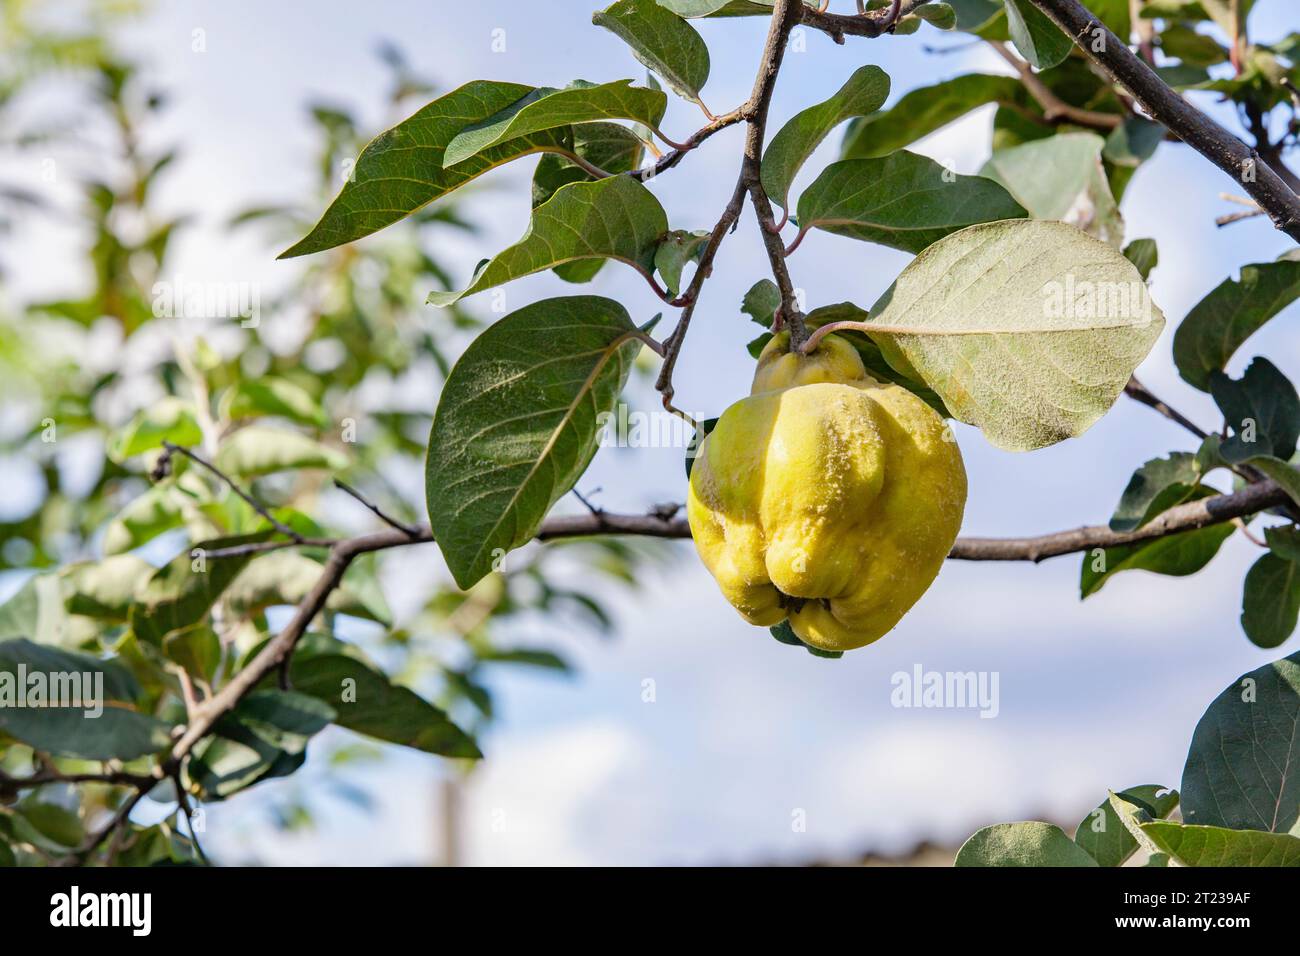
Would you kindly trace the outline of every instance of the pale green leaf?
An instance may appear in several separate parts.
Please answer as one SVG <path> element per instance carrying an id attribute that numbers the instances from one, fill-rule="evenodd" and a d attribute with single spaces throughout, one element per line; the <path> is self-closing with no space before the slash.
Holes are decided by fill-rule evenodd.
<path id="1" fill-rule="evenodd" d="M 1123 220 L 1111 191 L 1101 160 L 1105 140 L 1093 133 L 1082 132 L 1060 134 L 995 152 L 980 174 L 1002 184 L 1034 218 L 1064 221 L 1119 248 L 1123 238 Z"/>
<path id="2" fill-rule="evenodd" d="M 983 828 L 970 837 L 958 852 L 954 865 L 960 867 L 1095 867 L 1099 864 L 1090 854 L 1074 842 L 1056 825 L 1031 821 L 996 825 Z"/>
<path id="3" fill-rule="evenodd" d="M 196 445 L 202 442 L 203 437 L 193 404 L 174 397 L 167 397 L 142 410 L 108 443 L 108 455 L 114 460 L 120 462 L 146 451 L 162 447 L 165 441 L 182 446 Z"/>
<path id="4" fill-rule="evenodd" d="M 222 442 L 215 460 L 216 466 L 230 476 L 257 476 L 290 469 L 322 469 L 339 472 L 347 467 L 348 459 L 345 454 L 297 432 L 260 425 L 254 425 L 239 430 Z"/>
<path id="5" fill-rule="evenodd" d="M 899 374 L 935 389 L 955 418 L 981 428 L 992 444 L 1010 450 L 1031 450 L 1083 433 L 1110 407 L 1158 337 L 1165 321 L 1133 265 L 1113 248 L 1067 225 L 1051 221 L 1015 220 L 973 226 L 942 239 L 917 256 L 873 308 L 870 335 Z"/>
<path id="6" fill-rule="evenodd" d="M 1141 824 L 1142 830 L 1160 847 L 1185 866 L 1197 867 L 1300 867 L 1300 837 L 1275 832 L 1180 824 L 1167 821 L 1154 821 Z"/>

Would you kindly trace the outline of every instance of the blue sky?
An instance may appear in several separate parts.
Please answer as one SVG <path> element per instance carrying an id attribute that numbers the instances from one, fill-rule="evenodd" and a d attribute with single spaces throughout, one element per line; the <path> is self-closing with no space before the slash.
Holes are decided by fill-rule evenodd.
<path id="1" fill-rule="evenodd" d="M 575 680 L 517 676 L 499 680 L 501 720 L 484 745 L 489 756 L 466 790 L 466 857 L 476 863 L 702 863 L 800 859 L 895 847 L 921 837 L 958 840 L 984 823 L 1037 816 L 1073 823 L 1112 789 L 1150 781 L 1177 785 L 1191 731 L 1208 701 L 1237 675 L 1282 654 L 1254 649 L 1239 630 L 1240 581 L 1259 551 L 1238 534 L 1208 569 L 1192 580 L 1123 573 L 1087 602 L 1079 602 L 1077 557 L 1035 565 L 949 563 L 920 605 L 884 641 L 835 662 L 779 645 L 735 616 L 686 545 L 674 570 L 656 573 L 639 599 L 621 601 L 618 639 L 602 643 L 579 633 L 558 638 L 582 670 Z M 236 208 L 309 191 L 314 144 L 302 103 L 321 98 L 352 105 L 376 122 L 386 80 L 372 52 L 380 39 L 392 39 L 444 90 L 479 77 L 553 86 L 644 75 L 615 36 L 591 26 L 589 3 L 316 2 L 310 5 L 201 0 L 161 5 L 128 34 L 174 101 L 156 139 L 181 142 L 184 158 L 165 184 L 164 203 L 203 212 L 178 249 L 186 278 L 286 284 L 300 265 L 274 262 L 259 243 L 225 237 L 219 225 Z M 1190 437 L 1142 406 L 1123 401 L 1082 438 L 1026 455 L 997 451 L 971 428 L 957 429 L 972 488 L 963 533 L 986 536 L 1038 533 L 1105 521 L 1134 467 L 1174 449 L 1194 450 Z M 1169 335 L 1190 306 L 1243 263 L 1272 260 L 1289 245 L 1263 218 L 1216 230 L 1232 182 L 1184 146 L 1165 146 L 1138 174 L 1123 205 L 1130 238 L 1155 237 L 1162 256 L 1152 290 L 1170 325 L 1139 374 L 1147 385 L 1204 425 L 1217 423 L 1212 402 L 1179 381 L 1169 356 Z M 396 753 L 356 779 L 380 801 L 372 816 L 328 802 L 322 831 L 286 837 L 267 828 L 256 796 L 211 810 L 208 842 L 231 859 L 344 863 L 413 862 L 435 855 L 438 764 Z M 676 375 L 679 405 L 712 416 L 746 392 L 753 367 L 743 347 L 755 329 L 737 308 L 742 294 L 768 268 L 749 212 L 718 258 Z M 876 62 L 892 76 L 893 100 L 910 88 L 973 69 L 1006 72 L 994 55 L 927 28 L 915 36 L 835 45 L 817 33 L 787 59 L 771 110 L 775 127 L 795 111 L 834 92 L 857 67 Z M 869 306 L 909 260 L 903 253 L 814 232 L 789 263 L 810 307 L 849 299 Z M 734 129 L 716 137 L 652 187 L 676 228 L 711 228 L 728 197 L 739 163 L 740 133 Z M 603 450 L 583 482 L 609 510 L 633 511 L 684 497 L 680 449 Z M 437 251 L 467 279 L 475 262 L 517 238 L 527 225 L 529 162 L 494 172 L 470 202 L 470 215 L 486 229 L 482 242 L 455 241 Z M 926 669 L 1000 673 L 1000 713 L 988 721 L 972 711 L 896 709 L 890 703 L 892 673 Z M 750 89 L 766 23 L 756 19 L 702 24 L 714 61 L 705 99 L 719 113 L 743 101 Z M 916 150 L 974 173 L 988 157 L 990 113 L 981 111 L 925 140 Z M 69 236 L 45 229 L 17 292 L 34 296 L 67 280 L 55 264 Z M 1232 369 L 1263 353 L 1291 375 L 1300 374 L 1300 347 L 1287 332 L 1292 313 L 1250 340 Z M 662 307 L 637 276 L 611 265 L 590 287 L 647 319 Z M 388 579 L 394 604 L 411 603 L 442 566 L 428 550 L 410 552 Z M 573 290 L 546 273 L 508 286 L 509 308 Z M 663 128 L 680 139 L 700 124 L 695 106 L 673 102 Z M 1262 0 L 1257 21 L 1260 36 L 1282 33 L 1285 2 Z M 836 154 L 830 141 L 808 165 L 795 191 Z M 432 385 L 404 398 L 432 410 Z M 656 702 L 642 701 L 645 680 L 654 680 Z M 207 52 L 192 51 L 194 30 L 202 30 Z M 655 401 L 643 388 L 633 403 L 649 409 Z M 941 56 L 927 55 L 925 46 L 960 48 Z M 418 497 L 419 475 L 404 476 Z"/>

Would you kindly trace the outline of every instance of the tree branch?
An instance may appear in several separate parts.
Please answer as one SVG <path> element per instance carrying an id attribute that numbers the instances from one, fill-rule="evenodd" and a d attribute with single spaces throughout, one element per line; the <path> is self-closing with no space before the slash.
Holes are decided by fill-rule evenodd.
<path id="1" fill-rule="evenodd" d="M 852 15 L 833 14 L 799 4 L 799 23 L 826 33 L 837 43 L 844 43 L 844 36 L 878 37 L 892 30 L 899 20 L 929 0 L 904 0 L 889 7 Z"/>
<path id="2" fill-rule="evenodd" d="M 1115 82 L 1129 90 L 1150 116 L 1235 179 L 1268 214 L 1278 229 L 1300 243 L 1300 198 L 1259 154 L 1184 99 L 1160 79 L 1158 75 L 1077 0 L 1031 0 L 1051 19 Z"/>
<path id="3" fill-rule="evenodd" d="M 782 320 L 790 327 L 792 348 L 797 348 L 807 336 L 797 304 L 793 284 L 785 261 L 786 251 L 773 215 L 770 201 L 762 184 L 761 165 L 767 118 L 777 76 L 781 66 L 790 32 L 800 21 L 801 11 L 808 10 L 801 0 L 777 0 L 774 10 L 763 58 L 764 66 L 756 80 L 751 100 L 752 110 L 749 115 L 741 178 L 755 210 L 774 278 L 782 298 L 781 311 Z"/>

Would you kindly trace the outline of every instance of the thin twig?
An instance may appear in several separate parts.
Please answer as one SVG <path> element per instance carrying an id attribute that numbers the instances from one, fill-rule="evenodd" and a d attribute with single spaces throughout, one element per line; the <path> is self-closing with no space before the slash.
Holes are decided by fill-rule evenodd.
<path id="1" fill-rule="evenodd" d="M 208 471 L 224 483 L 261 516 L 270 523 L 275 530 L 299 543 L 303 541 L 303 536 L 274 517 L 268 508 L 249 493 L 244 490 L 231 478 L 209 461 L 188 448 L 164 440 L 163 445 L 166 453 L 172 454 L 180 453 Z"/>
<path id="2" fill-rule="evenodd" d="M 419 535 L 419 528 L 401 521 L 387 514 L 379 507 L 364 496 L 361 492 L 336 477 L 333 481 L 334 485 L 355 499 L 385 523 L 392 527 L 405 533 L 412 538 Z"/>

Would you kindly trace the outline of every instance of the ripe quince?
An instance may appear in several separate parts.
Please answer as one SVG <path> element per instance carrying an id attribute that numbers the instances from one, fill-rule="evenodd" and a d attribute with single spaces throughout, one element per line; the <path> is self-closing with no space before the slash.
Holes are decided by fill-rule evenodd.
<path id="1" fill-rule="evenodd" d="M 688 518 L 699 555 L 730 603 L 752 624 L 771 627 L 787 619 L 796 635 L 809 646 L 840 652 L 870 644 L 891 630 L 933 582 L 958 533 L 968 491 L 960 450 L 942 417 L 907 389 L 871 378 L 852 344 L 840 335 L 827 334 L 808 356 L 790 351 L 788 331 L 774 336 L 760 355 L 751 395 L 728 408 L 699 448 L 690 479 Z"/>

